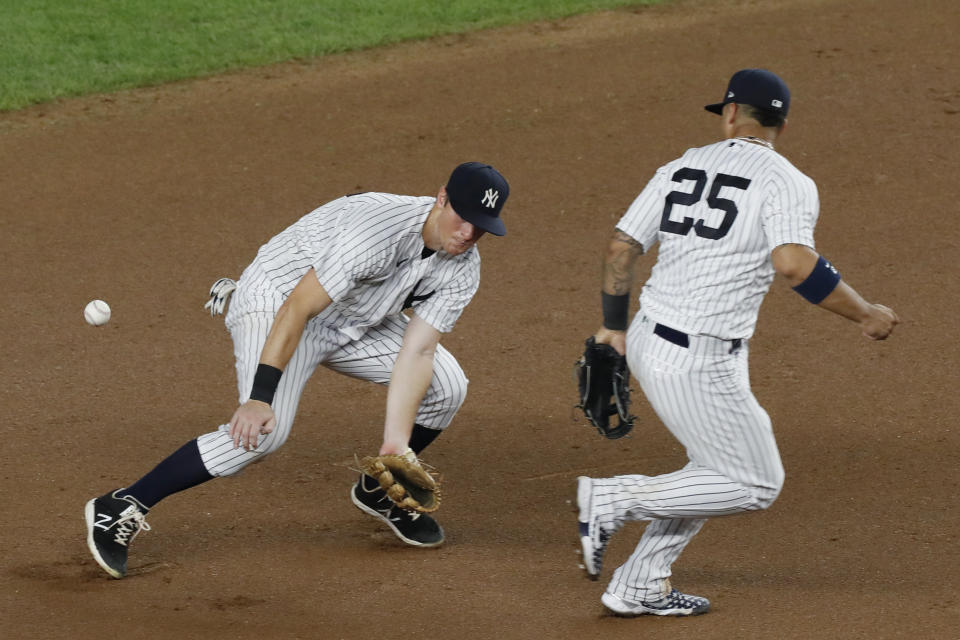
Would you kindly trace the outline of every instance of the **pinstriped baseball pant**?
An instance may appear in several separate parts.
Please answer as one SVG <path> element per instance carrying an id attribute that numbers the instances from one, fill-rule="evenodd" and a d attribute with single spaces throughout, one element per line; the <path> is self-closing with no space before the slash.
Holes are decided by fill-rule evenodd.
<path id="1" fill-rule="evenodd" d="M 384 385 L 388 383 L 402 342 L 408 319 L 400 313 L 386 318 L 380 325 L 371 328 L 359 339 L 353 340 L 334 329 L 309 321 L 291 359 L 284 371 L 272 404 L 278 422 L 272 433 L 260 436 L 257 447 L 252 452 L 233 447 L 228 424 L 222 425 L 216 431 L 200 436 L 197 440 L 203 463 L 212 476 L 226 476 L 236 473 L 249 464 L 278 449 L 288 438 L 305 384 L 319 364 L 348 376 Z M 416 422 L 426 427 L 441 430 L 447 427 L 465 400 L 468 380 L 455 358 L 442 345 L 438 345 L 435 354 L 433 378 L 418 411 Z M 235 312 L 232 306 L 226 322 L 234 343 L 239 402 L 244 403 L 248 398 L 261 353 L 274 318 L 274 313 L 258 311 Z"/>
<path id="2" fill-rule="evenodd" d="M 632 324 L 627 335 L 627 354 L 629 366 L 661 421 L 686 448 L 689 463 L 682 470 L 658 476 L 630 475 L 593 479 L 594 502 L 604 525 L 617 527 L 628 521 L 649 520 L 644 532 L 631 557 L 615 571 L 607 590 L 624 599 L 633 601 L 654 600 L 667 591 L 672 564 L 708 518 L 767 508 L 775 500 L 783 484 L 784 472 L 768 415 L 753 396 L 749 383 L 747 342 L 731 353 L 732 342 L 692 335 L 687 349 L 653 334 L 654 322 L 639 313 Z"/>

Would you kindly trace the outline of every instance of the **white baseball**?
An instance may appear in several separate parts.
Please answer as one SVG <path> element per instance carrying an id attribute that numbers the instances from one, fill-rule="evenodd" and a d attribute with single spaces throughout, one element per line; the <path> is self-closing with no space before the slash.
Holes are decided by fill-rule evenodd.
<path id="1" fill-rule="evenodd" d="M 87 304 L 84 310 L 84 317 L 87 323 L 94 326 L 100 326 L 106 324 L 109 320 L 111 316 L 111 310 L 108 304 L 102 300 L 93 300 Z"/>

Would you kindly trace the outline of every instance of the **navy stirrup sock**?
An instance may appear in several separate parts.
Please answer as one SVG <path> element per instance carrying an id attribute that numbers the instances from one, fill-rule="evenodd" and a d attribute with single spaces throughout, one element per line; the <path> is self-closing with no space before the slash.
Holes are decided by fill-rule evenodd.
<path id="1" fill-rule="evenodd" d="M 174 493 L 196 486 L 213 478 L 203 463 L 196 439 L 187 443 L 160 463 L 151 471 L 133 485 L 117 493 L 117 497 L 132 496 L 149 509 L 166 497 Z"/>
<path id="2" fill-rule="evenodd" d="M 414 424 L 408 446 L 418 455 L 442 433 L 442 430 L 428 428 L 418 424 Z"/>

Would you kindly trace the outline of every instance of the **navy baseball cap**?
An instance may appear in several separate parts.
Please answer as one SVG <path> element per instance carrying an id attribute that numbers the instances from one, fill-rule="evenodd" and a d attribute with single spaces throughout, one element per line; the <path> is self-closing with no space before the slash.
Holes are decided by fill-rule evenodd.
<path id="1" fill-rule="evenodd" d="M 790 98 L 790 92 L 783 80 L 773 73 L 764 69 L 741 69 L 731 77 L 723 102 L 704 106 L 706 110 L 720 115 L 724 106 L 730 102 L 749 105 L 759 108 L 779 113 L 786 117 L 789 108 Z"/>
<path id="2" fill-rule="evenodd" d="M 497 236 L 503 236 L 506 232 L 505 226 L 499 215 L 509 194 L 509 185 L 500 173 L 490 165 L 477 162 L 467 162 L 455 167 L 445 187 L 451 206 L 460 217 L 477 227 Z"/>

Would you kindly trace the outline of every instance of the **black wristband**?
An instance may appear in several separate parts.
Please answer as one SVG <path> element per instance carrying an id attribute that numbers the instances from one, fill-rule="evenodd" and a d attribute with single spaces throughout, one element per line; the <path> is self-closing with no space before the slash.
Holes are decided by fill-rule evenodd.
<path id="1" fill-rule="evenodd" d="M 602 291 L 603 326 L 608 329 L 612 330 L 623 331 L 627 329 L 629 306 L 629 294 L 617 295 L 612 295 Z"/>
<path id="2" fill-rule="evenodd" d="M 283 371 L 275 367 L 261 363 L 258 366 L 254 379 L 250 395 L 250 399 L 264 402 L 271 405 Z"/>

